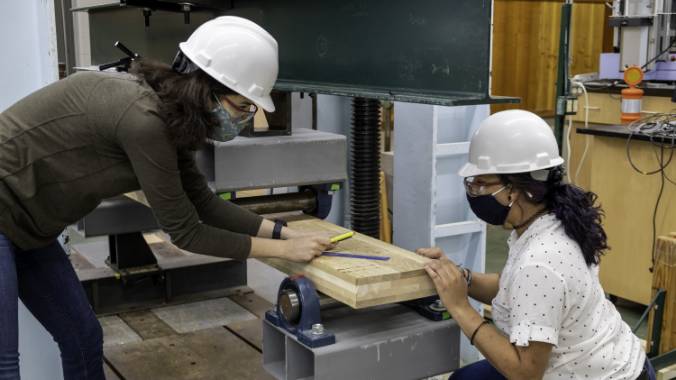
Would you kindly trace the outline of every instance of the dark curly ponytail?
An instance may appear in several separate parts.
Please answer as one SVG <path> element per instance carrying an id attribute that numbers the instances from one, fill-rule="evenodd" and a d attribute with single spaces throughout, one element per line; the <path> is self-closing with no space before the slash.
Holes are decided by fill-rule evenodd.
<path id="1" fill-rule="evenodd" d="M 564 172 L 563 167 L 557 167 L 550 170 L 546 181 L 539 181 L 533 178 L 530 173 L 520 173 L 500 176 L 503 182 L 512 184 L 513 188 L 522 190 L 533 203 L 545 203 L 546 209 L 555 214 L 562 224 L 567 235 L 578 243 L 581 249 L 587 265 L 599 264 L 600 258 L 608 248 L 606 234 L 602 226 L 603 211 L 600 206 L 596 205 L 597 197 L 595 193 L 586 191 L 576 186 L 563 182 Z"/>

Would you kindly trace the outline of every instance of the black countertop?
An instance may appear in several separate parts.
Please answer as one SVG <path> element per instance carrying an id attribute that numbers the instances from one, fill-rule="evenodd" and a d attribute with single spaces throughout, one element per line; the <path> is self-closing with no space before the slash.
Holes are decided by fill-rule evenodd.
<path id="1" fill-rule="evenodd" d="M 632 133 L 625 127 L 627 126 L 619 125 L 589 124 L 589 128 L 580 127 L 576 128 L 576 133 L 590 135 L 628 139 L 629 135 L 632 134 L 632 139 L 644 141 L 651 141 L 651 140 L 651 136 L 640 133 Z M 652 141 L 658 142 L 668 142 L 666 143 L 676 142 L 676 135 L 671 138 L 665 138 L 653 137 Z"/>
<path id="2" fill-rule="evenodd" d="M 620 95 L 622 90 L 628 87 L 621 81 L 616 81 L 617 85 L 611 85 L 610 83 L 607 85 L 591 85 L 587 87 L 587 91 L 591 93 L 604 93 L 615 94 Z M 657 88 L 640 86 L 638 87 L 644 90 L 644 96 L 672 97 L 675 91 L 674 89 L 668 88 Z"/>

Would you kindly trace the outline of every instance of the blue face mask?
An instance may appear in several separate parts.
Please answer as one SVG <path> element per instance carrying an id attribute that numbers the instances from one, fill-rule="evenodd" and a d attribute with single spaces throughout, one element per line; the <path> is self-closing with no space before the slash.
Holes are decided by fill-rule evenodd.
<path id="1" fill-rule="evenodd" d="M 214 96 L 217 106 L 211 111 L 218 120 L 218 124 L 214 131 L 212 139 L 215 141 L 226 142 L 233 140 L 245 127 L 247 127 L 253 118 L 254 114 L 245 114 L 239 117 L 233 117 L 227 112 L 218 98 L 219 97 Z"/>

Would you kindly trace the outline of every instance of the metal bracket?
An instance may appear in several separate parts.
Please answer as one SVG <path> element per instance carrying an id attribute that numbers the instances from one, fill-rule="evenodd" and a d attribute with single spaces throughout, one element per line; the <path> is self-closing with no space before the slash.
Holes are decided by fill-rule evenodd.
<path id="1" fill-rule="evenodd" d="M 257 131 L 254 127 L 253 119 L 240 133 L 239 136 L 250 137 L 278 136 L 291 135 L 292 133 L 292 107 L 291 92 L 286 92 L 273 90 L 271 94 L 272 100 L 275 105 L 276 111 L 271 113 L 265 111 L 265 115 L 269 128 L 266 130 Z"/>
<path id="2" fill-rule="evenodd" d="M 432 296 L 405 302 L 402 304 L 414 310 L 424 317 L 425 317 L 433 321 L 440 321 L 447 320 L 451 318 L 449 313 L 442 303 L 438 296 Z"/>
<path id="3" fill-rule="evenodd" d="M 676 364 L 676 348 L 667 353 L 651 358 L 651 362 L 656 372 L 671 365 Z"/>
<path id="4" fill-rule="evenodd" d="M 336 343 L 335 335 L 325 330 L 321 322 L 319 297 L 312 282 L 303 276 L 287 277 L 281 284 L 278 291 L 277 304 L 274 309 L 266 312 L 266 320 L 296 336 L 301 343 L 311 348 L 316 348 Z"/>
<path id="5" fill-rule="evenodd" d="M 305 186 L 299 187 L 299 192 L 303 192 L 306 189 L 310 189 L 315 194 L 316 202 L 316 206 L 310 214 L 320 219 L 324 219 L 330 214 L 332 203 L 332 197 L 334 192 L 340 190 L 342 185 L 338 183 L 334 184 L 328 184 Z"/>
<path id="6" fill-rule="evenodd" d="M 609 27 L 626 27 L 649 26 L 653 25 L 653 17 L 609 17 L 608 24 Z"/>
<path id="7" fill-rule="evenodd" d="M 649 312 L 654 309 L 653 319 L 652 334 L 648 343 L 649 344 L 647 356 L 651 358 L 659 355 L 659 349 L 661 341 L 661 332 L 664 310 L 664 306 L 666 295 L 666 289 L 658 289 L 652 301 L 647 307 L 637 323 L 631 331 L 635 333 L 638 329 L 648 318 Z"/>
<path id="8" fill-rule="evenodd" d="M 144 8 L 149 8 L 155 10 L 160 10 L 179 13 L 184 13 L 194 10 L 205 10 L 226 11 L 233 8 L 232 1 L 228 2 L 220 0 L 190 0 L 188 1 L 180 0 L 120 0 L 120 6 L 128 6 Z M 188 19 L 186 23 L 189 23 L 189 17 Z"/>
<path id="9" fill-rule="evenodd" d="M 133 232 L 123 234 L 109 235 L 109 256 L 106 261 L 109 266 L 119 273 L 126 273 L 129 269 L 143 267 L 145 268 L 150 267 L 159 269 L 157 265 L 157 260 L 151 250 L 144 238 L 141 232 Z"/>

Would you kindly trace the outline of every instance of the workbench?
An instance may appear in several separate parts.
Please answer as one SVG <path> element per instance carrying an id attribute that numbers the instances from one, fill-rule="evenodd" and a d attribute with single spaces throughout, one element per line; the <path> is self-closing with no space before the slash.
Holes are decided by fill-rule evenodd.
<path id="1" fill-rule="evenodd" d="M 584 148 L 584 140 L 580 136 L 591 136 L 590 146 L 583 170 L 581 185 L 598 194 L 598 201 L 606 213 L 603 222 L 610 248 L 601 260 L 600 275 L 604 290 L 609 294 L 643 304 L 649 304 L 651 295 L 652 273 L 648 270 L 651 266 L 651 250 L 653 238 L 652 218 L 660 187 L 659 175 L 645 176 L 634 171 L 627 160 L 627 142 L 630 134 L 627 128 L 619 124 L 619 95 L 611 92 L 589 93 L 590 113 L 590 128 L 577 127 L 577 143 L 573 145 L 574 156 L 578 157 Z M 666 182 L 656 218 L 656 236 L 667 234 L 676 229 L 676 186 Z M 647 136 L 633 135 L 630 148 L 632 160 L 642 170 L 654 170 L 657 166 L 654 148 Z M 670 99 L 654 96 L 644 102 L 644 109 L 666 112 L 672 108 Z M 676 181 L 676 163 L 671 163 L 664 173 Z M 584 110 L 585 103 L 581 97 L 579 110 Z M 583 115 L 582 111 L 575 118 L 578 122 Z M 573 169 L 579 164 L 573 159 Z M 670 152 L 666 151 L 667 159 Z"/>

